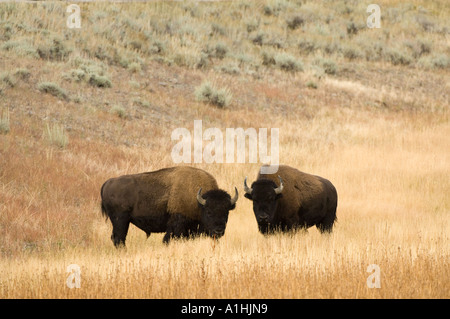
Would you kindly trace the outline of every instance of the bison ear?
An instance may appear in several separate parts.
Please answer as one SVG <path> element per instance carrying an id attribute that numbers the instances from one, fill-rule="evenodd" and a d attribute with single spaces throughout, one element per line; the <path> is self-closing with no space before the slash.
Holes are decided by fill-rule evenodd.
<path id="1" fill-rule="evenodd" d="M 245 197 L 250 200 L 252 200 L 252 195 L 248 193 L 245 193 L 244 196 Z"/>

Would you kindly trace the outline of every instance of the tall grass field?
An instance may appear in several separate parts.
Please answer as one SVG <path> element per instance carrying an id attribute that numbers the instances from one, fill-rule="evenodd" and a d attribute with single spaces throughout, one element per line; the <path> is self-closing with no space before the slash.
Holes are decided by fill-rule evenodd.
<path id="1" fill-rule="evenodd" d="M 379 0 L 381 28 L 367 28 L 369 1 L 309 1 L 267 0 L 263 1 L 98 3 L 79 3 L 81 28 L 68 28 L 67 2 L 0 3 L 0 298 L 450 298 L 450 80 L 450 5 L 448 1 L 421 1 Z M 279 130 L 279 162 L 331 180 L 338 192 L 337 222 L 331 234 L 322 234 L 315 228 L 265 236 L 259 233 L 251 202 L 242 195 L 244 178 L 253 183 L 262 162 L 250 163 L 247 141 L 245 163 L 175 163 L 171 154 L 176 143 L 170 136 L 176 128 L 185 128 L 194 135 L 194 120 L 202 120 L 202 131 L 215 127 L 225 136 L 226 128 L 262 128 Z M 230 212 L 225 235 L 217 240 L 205 236 L 162 243 L 163 233 L 147 235 L 131 224 L 124 249 L 116 249 L 111 241 L 112 224 L 100 214 L 100 187 L 109 178 L 180 165 L 190 165 L 206 170 L 216 178 L 220 187 L 233 195 L 235 185 L 240 195 L 235 210 Z M 212 141 L 203 140 L 203 148 Z"/>

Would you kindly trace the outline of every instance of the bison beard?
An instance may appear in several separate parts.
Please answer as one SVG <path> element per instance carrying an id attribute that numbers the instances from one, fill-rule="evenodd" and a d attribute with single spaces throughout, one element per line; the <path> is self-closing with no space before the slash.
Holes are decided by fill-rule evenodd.
<path id="1" fill-rule="evenodd" d="M 111 220 L 113 227 L 111 238 L 116 247 L 124 245 L 130 222 L 142 230 L 149 236 L 153 232 L 166 232 L 162 242 L 167 243 L 173 238 L 190 237 L 201 234 L 206 234 L 218 238 L 224 234 L 228 217 L 229 210 L 234 209 L 238 197 L 237 188 L 233 198 L 223 190 L 218 189 L 216 180 L 208 173 L 202 170 L 190 167 L 174 167 L 146 173 L 122 176 L 110 179 L 103 184 L 101 191 L 102 202 L 101 206 L 103 215 Z M 202 196 L 201 192 L 202 189 L 207 190 Z"/>
<path id="2" fill-rule="evenodd" d="M 277 231 L 287 231 L 299 228 L 308 228 L 315 225 L 322 233 L 327 232 L 331 232 L 336 219 L 337 197 L 337 192 L 331 182 L 321 177 L 301 172 L 294 168 L 283 165 L 279 167 L 277 174 L 258 174 L 257 180 L 248 188 L 247 177 L 244 182 L 245 197 L 253 201 L 253 208 L 260 232 L 265 234 Z M 278 181 L 280 185 L 275 184 Z"/>

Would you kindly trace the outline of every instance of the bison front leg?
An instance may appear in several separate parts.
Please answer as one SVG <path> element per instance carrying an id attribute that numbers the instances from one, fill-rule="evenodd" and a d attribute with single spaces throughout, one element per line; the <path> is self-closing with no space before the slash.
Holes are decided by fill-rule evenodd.
<path id="1" fill-rule="evenodd" d="M 111 220 L 113 227 L 111 238 L 116 248 L 120 247 L 125 246 L 125 242 L 130 222 L 128 217 L 123 216 L 115 216 L 117 217 L 112 217 Z"/>
<path id="2" fill-rule="evenodd" d="M 180 214 L 173 214 L 169 219 L 167 225 L 167 230 L 165 235 L 163 239 L 163 243 L 168 244 L 172 238 L 176 238 L 187 237 L 193 234 L 193 221 L 186 217 Z"/>

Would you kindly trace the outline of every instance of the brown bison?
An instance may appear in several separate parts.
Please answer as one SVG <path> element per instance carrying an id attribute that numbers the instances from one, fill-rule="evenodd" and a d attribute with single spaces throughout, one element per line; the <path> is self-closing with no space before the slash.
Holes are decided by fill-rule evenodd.
<path id="1" fill-rule="evenodd" d="M 334 223 L 336 219 L 337 197 L 337 193 L 335 188 L 330 181 L 321 177 L 308 174 L 288 166 L 280 165 L 276 174 L 263 174 L 259 173 L 255 182 L 253 182 L 250 188 L 247 185 L 247 177 L 244 181 L 245 197 L 253 201 L 253 208 L 260 232 L 266 234 L 276 230 L 287 231 L 297 228 L 308 228 L 314 225 L 322 232 L 331 232 Z"/>
<path id="2" fill-rule="evenodd" d="M 228 217 L 229 211 L 234 209 L 238 196 L 237 188 L 233 198 L 224 191 L 219 189 L 215 178 L 203 170 L 191 167 L 173 167 L 145 173 L 121 176 L 107 180 L 101 188 L 101 195 L 102 201 L 101 206 L 103 215 L 111 220 L 113 227 L 111 238 L 115 246 L 124 245 L 130 222 L 142 230 L 149 236 L 153 232 L 166 232 L 162 242 L 168 243 L 171 238 L 196 235 L 203 233 L 213 237 L 218 238 L 224 234 Z"/>

